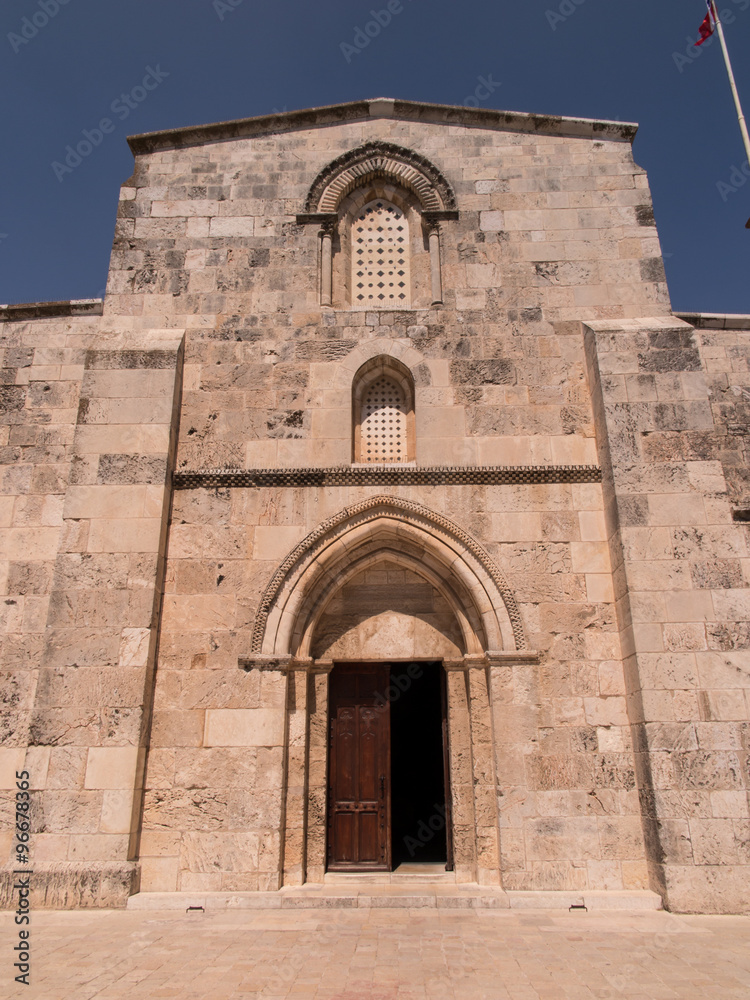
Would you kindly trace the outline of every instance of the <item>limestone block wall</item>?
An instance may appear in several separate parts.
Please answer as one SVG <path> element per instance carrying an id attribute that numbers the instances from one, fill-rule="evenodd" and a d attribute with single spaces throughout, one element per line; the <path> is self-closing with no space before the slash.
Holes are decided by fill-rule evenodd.
<path id="1" fill-rule="evenodd" d="M 701 328 L 695 334 L 705 372 L 715 429 L 714 436 L 691 436 L 684 443 L 686 457 L 700 454 L 704 458 L 718 457 L 721 462 L 727 485 L 729 499 L 735 509 L 750 509 L 750 317 L 738 317 L 729 329 Z"/>
<path id="2" fill-rule="evenodd" d="M 553 128 L 526 133 L 477 121 L 473 127 L 439 121 L 390 119 L 365 104 L 350 123 L 319 115 L 319 127 L 279 118 L 248 138 L 234 139 L 229 132 L 219 141 L 194 136 L 137 143 L 136 171 L 122 190 L 105 310 L 112 323 L 159 327 L 171 324 L 210 331 L 216 340 L 263 342 L 274 338 L 270 330 L 325 327 L 332 317 L 321 318 L 318 267 L 319 239 L 317 227 L 296 224 L 315 175 L 335 157 L 370 140 L 393 142 L 429 158 L 454 187 L 460 214 L 458 221 L 442 223 L 444 310 L 429 322 L 443 327 L 442 331 L 414 333 L 414 337 L 442 337 L 442 350 L 459 358 L 478 357 L 470 325 L 485 318 L 523 334 L 531 326 L 540 334 L 545 322 L 667 313 L 669 305 L 646 175 L 633 161 L 629 141 L 616 141 L 600 129 L 601 139 L 553 133 Z M 334 339 L 357 340 L 368 321 L 356 312 L 342 324 L 349 331 L 335 339 L 332 331 L 308 330 L 293 354 L 262 355 L 266 364 L 335 360 L 340 345 L 320 343 Z M 455 351 L 451 335 L 456 311 L 466 317 Z M 344 250 L 334 240 L 334 265 Z M 422 325 L 418 311 L 410 325 Z"/>
<path id="3" fill-rule="evenodd" d="M 441 316 L 356 314 L 356 331 L 343 325 L 353 319 L 334 315 L 335 325 L 294 330 L 273 329 L 263 336 L 279 338 L 247 343 L 190 334 L 186 346 L 185 386 L 178 469 L 349 466 L 352 456 L 352 385 L 357 369 L 368 360 L 384 354 L 398 358 L 414 373 L 416 384 L 416 458 L 418 465 L 596 464 L 591 412 L 586 392 L 582 346 L 577 326 L 524 322 L 514 328 L 477 319 L 470 335 L 475 360 L 455 358 Z M 422 317 L 426 324 L 411 325 Z"/>
<path id="4" fill-rule="evenodd" d="M 531 648 L 541 651 L 540 663 L 492 667 L 491 682 L 499 805 L 502 883 L 509 890 L 648 889 L 648 876 L 635 779 L 633 747 L 628 721 L 620 643 L 617 629 L 601 486 L 581 485 L 499 491 L 494 501 L 493 527 L 502 532 L 497 557 L 520 602 Z"/>
<path id="5" fill-rule="evenodd" d="M 136 854 L 144 742 L 147 737 L 150 691 L 161 591 L 160 562 L 165 543 L 170 494 L 169 479 L 176 441 L 181 331 L 152 331 L 146 341 L 83 329 L 74 341 L 77 380 L 66 388 L 65 450 L 59 449 L 57 521 L 54 538 L 46 539 L 46 527 L 37 529 L 47 566 L 34 567 L 38 576 L 44 569 L 47 592 L 34 663 L 33 688 L 28 694 L 28 723 L 10 739 L 31 748 L 27 766 L 33 773 L 32 844 L 36 903 L 48 905 L 121 905 L 137 884 Z M 53 351 L 54 332 L 43 328 L 35 331 L 48 353 Z M 49 477 L 52 471 L 40 464 L 37 474 Z M 10 528 L 11 553 L 20 556 Z M 24 543 L 31 554 L 36 552 L 32 539 Z M 55 412 L 40 415 L 52 422 Z M 12 642 L 4 655 L 14 655 Z"/>
<path id="6" fill-rule="evenodd" d="M 586 335 L 604 481 L 609 536 L 641 801 L 654 882 L 673 909 L 735 911 L 750 906 L 748 780 L 748 620 L 750 616 L 750 579 L 747 526 L 733 521 L 732 490 L 728 489 L 725 467 L 731 480 L 735 466 L 717 444 L 728 441 L 727 427 L 720 423 L 722 403 L 716 399 L 714 361 L 727 369 L 737 357 L 737 334 L 709 335 L 706 342 L 686 324 L 674 319 L 590 324 Z M 737 360 L 737 379 L 743 381 L 745 360 Z"/>
<path id="7" fill-rule="evenodd" d="M 633 162 L 629 143 L 365 116 L 362 120 L 178 148 L 138 148 L 135 174 L 123 188 L 105 312 L 113 330 L 173 325 L 187 330 L 177 469 L 331 467 L 352 462 L 352 383 L 360 366 L 381 354 L 400 360 L 414 375 L 417 465 L 584 465 L 598 462 L 579 319 L 669 312 L 646 176 Z M 282 853 L 284 754 L 297 755 L 305 700 L 326 678 L 307 688 L 299 677 L 282 691 L 278 674 L 241 670 L 262 589 L 293 545 L 328 517 L 375 488 L 180 490 L 175 497 L 141 847 L 144 889 L 270 888 L 278 884 Z M 646 878 L 606 537 L 598 486 L 393 488 L 453 519 L 489 549 L 516 588 L 531 646 L 542 651 L 542 663 L 496 669 L 492 683 L 504 881 L 515 888 L 642 888 Z M 314 176 L 335 156 L 375 138 L 397 143 L 431 158 L 455 189 L 460 218 L 440 224 L 444 306 L 392 312 L 320 308 L 317 228 L 296 224 Z M 254 813 L 248 813 L 242 782 L 263 772 Z M 289 731 L 279 735 L 286 697 L 294 698 Z M 334 276 L 342 271 L 345 247 L 334 240 Z"/>
<path id="8" fill-rule="evenodd" d="M 86 352 L 95 342 L 100 324 L 101 302 L 79 302 L 45 311 L 37 307 L 0 309 L 0 355 L 3 375 L 0 390 L 0 579 L 2 634 L 0 638 L 0 784 L 4 820 L 0 834 L 0 865 L 10 860 L 14 812 L 12 808 L 16 770 L 29 769 L 34 790 L 56 783 L 66 769 L 65 750 L 53 746 L 33 746 L 34 703 L 44 654 L 45 632 L 57 554 L 67 535 L 62 510 L 74 455 L 73 444 Z"/>
<path id="9" fill-rule="evenodd" d="M 489 698 L 493 731 L 465 734 L 470 791 L 476 779 L 497 799 L 501 860 L 494 862 L 507 889 L 639 889 L 648 882 L 605 531 L 601 486 L 561 484 L 544 486 L 464 487 L 397 487 L 391 492 L 444 514 L 469 529 L 503 569 L 520 605 L 530 648 L 540 650 L 540 662 L 491 667 L 489 673 L 470 671 L 466 712 L 482 715 L 482 697 Z M 141 842 L 143 891 L 208 891 L 275 888 L 281 879 L 285 754 L 297 760 L 298 726 L 317 724 L 314 693 L 325 675 L 308 685 L 304 675 L 242 668 L 240 661 L 251 655 L 251 629 L 263 588 L 292 547 L 329 515 L 378 492 L 377 488 L 182 489 L 175 492 Z M 348 626 L 339 655 L 371 654 L 373 638 L 383 656 L 450 659 L 446 634 L 461 642 L 443 607 L 425 593 L 425 585 L 384 562 L 340 592 L 312 647 L 328 656 L 331 626 Z M 308 831 L 286 832 L 288 878 L 301 877 L 288 861 L 303 834 L 316 844 L 324 837 L 325 801 L 314 806 Z M 370 618 L 359 624 L 361 612 L 384 614 L 383 585 L 391 591 L 390 606 L 396 626 L 372 636 Z M 414 615 L 417 630 L 432 620 L 432 631 L 418 643 L 404 621 Z M 489 806 L 471 801 L 472 822 L 484 827 Z M 325 731 L 307 778 L 325 767 Z"/>
<path id="10" fill-rule="evenodd" d="M 380 117 L 381 111 L 364 105 L 356 122 L 321 117 L 322 128 L 289 121 L 290 132 L 260 125 L 256 136 L 172 148 L 168 142 L 138 145 L 134 175 L 122 189 L 105 309 L 109 328 L 122 331 L 174 326 L 188 330 L 180 468 L 342 465 L 351 463 L 351 382 L 358 366 L 379 353 L 378 343 L 413 370 L 416 383 L 418 464 L 578 464 L 596 461 L 578 325 L 580 318 L 667 313 L 669 306 L 645 173 L 633 162 L 630 142 L 539 132 Z M 315 175 L 335 157 L 370 140 L 386 140 L 430 158 L 455 190 L 460 218 L 440 224 L 444 306 L 393 312 L 321 308 L 318 295 L 320 238 L 316 226 L 296 224 Z M 334 239 L 334 265 L 346 250 Z"/>
<path id="11" fill-rule="evenodd" d="M 265 890 L 324 874 L 326 683 L 323 666 L 282 671 L 243 666 L 264 587 L 299 540 L 352 503 L 384 492 L 425 506 L 471 535 L 502 570 L 518 604 L 530 654 L 511 663 L 499 655 L 466 669 L 460 631 L 440 595 L 389 556 L 335 596 L 310 646 L 315 656 L 371 655 L 374 619 L 381 615 L 390 655 L 446 660 L 453 703 L 454 771 L 460 870 L 512 889 L 660 889 L 675 910 L 748 907 L 748 530 L 732 513 L 747 506 L 747 330 L 697 331 L 671 317 L 646 177 L 633 161 L 627 135 L 541 120 L 521 127 L 480 115 L 469 124 L 386 102 L 362 103 L 341 114 L 323 111 L 258 124 L 255 134 L 179 135 L 137 139 L 134 176 L 122 187 L 104 314 L 2 325 L 7 413 L 0 515 L 7 636 L 1 659 L 10 699 L 0 734 L 3 785 L 24 759 L 34 779 L 34 861 L 44 902 L 120 905 L 139 883 L 145 891 Z M 412 288 L 415 309 L 388 312 L 341 308 L 348 240 L 333 236 L 334 308 L 320 306 L 319 226 L 297 222 L 314 178 L 332 159 L 372 139 L 392 142 L 429 158 L 455 191 L 459 217 L 440 221 L 443 303 L 425 309 L 427 287 Z M 172 470 L 351 468 L 353 456 L 352 385 L 361 366 L 384 355 L 407 367 L 414 380 L 416 467 L 603 466 L 604 482 L 565 480 L 536 485 L 316 486 L 209 486 L 172 491 Z M 414 282 L 427 282 L 430 245 L 414 224 Z"/>

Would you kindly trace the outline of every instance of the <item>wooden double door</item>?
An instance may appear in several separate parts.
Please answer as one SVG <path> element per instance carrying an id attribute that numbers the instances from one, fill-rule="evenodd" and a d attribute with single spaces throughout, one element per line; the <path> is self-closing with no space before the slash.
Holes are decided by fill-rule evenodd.
<path id="1" fill-rule="evenodd" d="M 444 675 L 440 664 L 394 664 L 378 663 L 336 664 L 330 676 L 329 703 L 329 750 L 327 832 L 327 868 L 332 871 L 389 871 L 402 861 L 443 860 L 451 867 L 447 734 Z"/>

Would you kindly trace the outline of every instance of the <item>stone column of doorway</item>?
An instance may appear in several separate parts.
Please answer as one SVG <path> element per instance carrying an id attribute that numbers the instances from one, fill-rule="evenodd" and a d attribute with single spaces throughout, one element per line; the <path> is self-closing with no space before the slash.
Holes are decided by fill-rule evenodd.
<path id="1" fill-rule="evenodd" d="M 287 667 L 286 756 L 285 771 L 283 856 L 283 885 L 302 885 L 305 880 L 305 870 L 309 737 L 309 720 L 308 701 L 311 660 L 292 660 Z"/>
<path id="2" fill-rule="evenodd" d="M 537 708 L 533 697 L 535 669 L 539 659 L 539 652 L 532 650 L 487 651 L 488 671 L 492 725 L 492 756 L 494 771 L 494 789 L 497 806 L 500 883 L 513 889 L 512 876 L 526 864 L 523 808 L 518 806 L 528 795 L 526 772 L 524 764 L 525 756 L 537 737 Z"/>
<path id="3" fill-rule="evenodd" d="M 466 658 L 471 728 L 471 739 L 476 847 L 477 880 L 481 885 L 500 885 L 498 831 L 498 810 L 493 748 L 493 735 L 490 699 L 489 672 L 486 657 Z"/>
<path id="4" fill-rule="evenodd" d="M 467 675 L 468 661 L 463 659 L 458 661 L 444 661 L 447 679 L 450 777 L 451 782 L 454 868 L 457 882 L 472 882 L 477 880 L 477 847 L 470 700 L 470 683 Z"/>
<path id="5" fill-rule="evenodd" d="M 326 865 L 327 785 L 327 738 L 329 675 L 334 663 L 328 661 L 317 661 L 308 672 L 307 702 L 308 708 L 306 817 L 305 860 L 303 872 L 303 880 L 310 883 L 323 883 Z"/>

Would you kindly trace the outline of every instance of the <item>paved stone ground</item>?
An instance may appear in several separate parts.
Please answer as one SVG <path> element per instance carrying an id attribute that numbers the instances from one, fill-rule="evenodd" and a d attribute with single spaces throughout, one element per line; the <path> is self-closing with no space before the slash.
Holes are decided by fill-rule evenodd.
<path id="1" fill-rule="evenodd" d="M 182 1000 L 285 1000 L 289 998 L 332 1000 L 532 1000 L 539 998 L 658 1000 L 736 1000 L 750 998 L 750 917 L 676 916 L 665 913 L 569 914 L 564 911 L 442 911 L 378 909 L 351 911 L 218 911 L 199 916 L 173 912 L 84 911 L 35 913 L 32 925 L 33 981 L 30 987 L 15 984 L 9 974 L 16 935 L 11 913 L 0 914 L 3 956 L 0 967 L 0 996 L 55 1000 L 148 1000 L 173 997 Z"/>

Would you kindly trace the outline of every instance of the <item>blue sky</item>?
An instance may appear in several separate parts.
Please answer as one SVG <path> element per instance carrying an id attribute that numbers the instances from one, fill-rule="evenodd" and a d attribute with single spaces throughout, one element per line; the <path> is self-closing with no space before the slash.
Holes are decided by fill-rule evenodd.
<path id="1" fill-rule="evenodd" d="M 0 14 L 3 146 L 0 215 L 0 302 L 23 302 L 98 296 L 105 283 L 119 186 L 133 171 L 126 135 L 376 96 L 461 104 L 481 93 L 481 107 L 640 122 L 634 148 L 636 161 L 648 170 L 674 309 L 750 313 L 750 230 L 743 227 L 750 214 L 750 176 L 718 43 L 690 49 L 706 10 L 703 0 L 528 0 L 522 3 L 493 0 L 391 0 L 392 19 L 366 47 L 352 50 L 372 12 L 387 9 L 388 0 L 307 0 L 108 0 L 4 0 Z M 750 116 L 750 0 L 722 0 L 720 7 L 731 15 L 725 29 L 741 94 Z M 64 171 L 66 148 L 93 134 L 104 117 L 112 125 L 75 168 Z"/>

